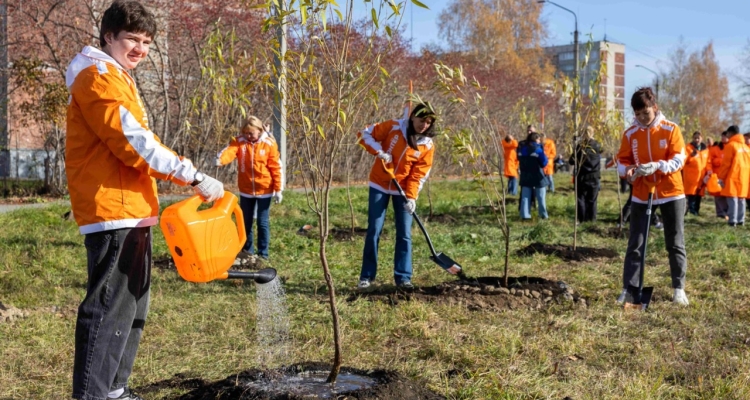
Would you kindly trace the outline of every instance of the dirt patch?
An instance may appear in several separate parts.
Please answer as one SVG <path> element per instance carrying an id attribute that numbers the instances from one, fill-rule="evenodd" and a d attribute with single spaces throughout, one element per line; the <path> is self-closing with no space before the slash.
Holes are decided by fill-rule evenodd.
<path id="1" fill-rule="evenodd" d="M 166 258 L 154 259 L 152 260 L 152 264 L 153 268 L 155 268 L 163 270 L 176 270 L 176 267 L 174 261 L 171 257 L 164 257 Z"/>
<path id="2" fill-rule="evenodd" d="M 453 224 L 457 222 L 457 218 L 449 214 L 433 214 L 425 217 L 423 219 L 427 222 L 434 222 L 444 224 Z"/>
<path id="3" fill-rule="evenodd" d="M 331 367 L 321 363 L 304 363 L 272 370 L 263 370 L 253 369 L 234 374 L 219 382 L 207 383 L 193 379 L 189 383 L 198 387 L 177 399 L 182 400 L 205 400 L 209 399 L 268 400 L 326 398 L 322 396 L 307 395 L 291 386 L 287 388 L 277 382 L 287 382 L 305 373 L 316 372 L 328 372 Z M 405 378 L 397 373 L 383 370 L 372 370 L 366 371 L 352 368 L 342 367 L 340 371 L 340 377 L 344 374 L 367 378 L 374 385 L 366 388 L 337 391 L 330 398 L 342 399 L 377 400 L 440 400 L 446 398 L 431 391 L 419 382 Z M 156 390 L 149 387 L 136 392 L 145 394 L 147 390 Z M 166 384 L 184 384 L 179 382 L 167 382 Z"/>
<path id="4" fill-rule="evenodd" d="M 594 248 L 578 246 L 575 250 L 570 246 L 555 244 L 548 244 L 535 242 L 517 251 L 517 255 L 526 256 L 539 253 L 547 255 L 553 255 L 567 261 L 584 261 L 603 258 L 610 259 L 618 257 L 619 253 L 609 249 Z"/>
<path id="5" fill-rule="evenodd" d="M 545 308 L 553 303 L 560 304 L 567 302 L 573 302 L 585 307 L 587 303 L 586 299 L 578 295 L 575 291 L 562 281 L 552 281 L 537 277 L 527 277 L 509 277 L 507 288 L 503 284 L 503 279 L 499 277 L 488 277 L 470 278 L 466 280 L 447 282 L 434 286 L 426 287 L 416 287 L 412 290 L 403 290 L 390 286 L 377 286 L 369 291 L 355 293 L 349 296 L 348 301 L 364 298 L 373 301 L 380 301 L 395 305 L 405 301 L 415 301 L 436 302 L 441 304 L 462 305 L 473 311 L 497 311 L 519 309 L 527 309 L 536 310 Z"/>
<path id="6" fill-rule="evenodd" d="M 355 227 L 352 233 L 352 228 L 347 228 L 333 227 L 329 232 L 329 236 L 335 240 L 342 241 L 352 241 L 360 237 L 366 236 L 367 232 L 367 228 Z"/>
<path id="7" fill-rule="evenodd" d="M 591 233 L 603 238 L 614 238 L 616 239 L 627 238 L 629 234 L 629 225 L 623 228 L 619 228 L 615 226 L 603 227 L 599 225 L 591 225 L 584 230 L 588 233 Z"/>

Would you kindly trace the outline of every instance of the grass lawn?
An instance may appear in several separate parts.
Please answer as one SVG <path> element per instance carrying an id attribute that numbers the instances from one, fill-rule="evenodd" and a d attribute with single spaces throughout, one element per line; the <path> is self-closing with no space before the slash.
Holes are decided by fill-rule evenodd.
<path id="1" fill-rule="evenodd" d="M 386 368 L 425 382 L 429 388 L 451 399 L 648 399 L 750 399 L 750 327 L 749 227 L 730 228 L 714 216 L 713 199 L 705 198 L 701 217 L 687 216 L 685 232 L 689 265 L 686 291 L 691 303 L 687 308 L 673 305 L 667 255 L 662 231 L 652 230 L 646 272 L 646 283 L 655 287 L 655 299 L 648 312 L 625 312 L 613 303 L 621 288 L 621 272 L 626 240 L 600 233 L 614 227 L 618 212 L 615 175 L 607 173 L 599 203 L 599 223 L 580 225 L 577 245 L 615 250 L 620 257 L 569 263 L 553 255 L 518 255 L 515 251 L 533 242 L 572 245 L 574 199 L 568 174 L 556 175 L 557 193 L 547 195 L 550 220 L 520 223 L 515 203 L 509 206 L 512 221 L 511 274 L 562 280 L 587 299 L 588 307 L 556 302 L 540 310 L 470 311 L 464 306 L 415 301 L 392 305 L 363 298 L 348 302 L 359 275 L 363 238 L 328 241 L 328 256 L 336 286 L 341 317 L 345 366 L 365 369 Z M 0 214 L 0 303 L 23 310 L 28 316 L 0 324 L 0 399 L 70 398 L 75 310 L 85 293 L 86 272 L 85 249 L 75 223 L 61 217 L 68 210 L 59 206 Z M 150 315 L 130 383 L 132 388 L 151 388 L 148 399 L 172 399 L 189 390 L 165 384 L 176 376 L 214 381 L 257 366 L 255 339 L 256 296 L 254 284 L 233 281 L 194 284 L 183 281 L 174 270 L 153 268 Z M 324 280 L 318 257 L 317 235 L 306 237 L 295 234 L 302 225 L 317 223 L 302 194 L 289 192 L 271 211 L 271 265 L 278 269 L 286 290 L 292 342 L 291 355 L 278 364 L 331 360 L 333 353 L 331 323 Z M 483 194 L 473 182 L 433 182 L 430 187 L 435 214 L 451 215 L 443 222 L 426 223 L 436 247 L 461 263 L 469 276 L 502 276 L 504 247 L 500 230 L 491 214 L 467 211 L 467 206 L 481 206 Z M 415 286 L 432 286 L 453 278 L 430 261 L 428 248 L 415 223 L 413 227 Z M 392 285 L 393 218 L 389 215 L 381 242 L 380 283 Z M 333 192 L 332 220 L 334 226 L 348 229 L 350 216 L 343 189 Z M 367 188 L 353 189 L 357 226 L 366 227 Z M 164 238 L 156 227 L 154 259 L 169 257 Z M 418 201 L 418 213 L 427 216 L 426 191 Z"/>

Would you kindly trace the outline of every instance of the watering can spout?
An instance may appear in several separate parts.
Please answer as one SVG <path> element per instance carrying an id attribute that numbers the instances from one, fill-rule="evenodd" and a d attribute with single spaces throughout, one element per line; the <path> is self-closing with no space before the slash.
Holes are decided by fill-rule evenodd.
<path id="1" fill-rule="evenodd" d="M 277 271 L 273 268 L 265 268 L 255 272 L 233 271 L 227 271 L 227 279 L 250 279 L 254 280 L 257 284 L 265 284 L 270 282 L 274 280 L 277 275 Z"/>

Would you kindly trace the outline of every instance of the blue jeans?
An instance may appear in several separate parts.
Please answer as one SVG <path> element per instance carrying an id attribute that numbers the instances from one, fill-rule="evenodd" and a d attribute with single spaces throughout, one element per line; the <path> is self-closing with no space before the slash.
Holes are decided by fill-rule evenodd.
<path id="1" fill-rule="evenodd" d="M 546 175 L 549 184 L 548 188 L 550 192 L 555 192 L 555 188 L 553 175 L 551 173 L 550 175 Z"/>
<path id="2" fill-rule="evenodd" d="M 508 182 L 507 186 L 508 194 L 512 195 L 514 196 L 518 194 L 518 178 L 516 177 L 508 177 Z"/>
<path id="3" fill-rule="evenodd" d="M 396 238 L 394 260 L 394 280 L 397 285 L 412 279 L 412 250 L 411 229 L 413 217 L 404 208 L 405 199 L 401 196 L 387 194 L 373 188 L 369 188 L 368 217 L 368 226 L 364 249 L 360 279 L 375 280 L 378 266 L 378 250 L 379 238 L 382 231 L 389 199 L 393 198 L 393 205 L 396 227 Z"/>
<path id="4" fill-rule="evenodd" d="M 87 251 L 87 264 L 88 276 L 86 296 L 78 308 L 75 331 L 75 351 L 73 371 L 73 398 L 87 400 L 102 400 L 107 398 L 108 392 L 126 387 L 130 376 L 149 308 L 152 243 L 151 227 L 142 227 L 104 231 L 85 235 L 84 243 Z"/>
<path id="5" fill-rule="evenodd" d="M 532 191 L 536 193 L 536 201 L 538 208 L 539 217 L 543 219 L 549 218 L 546 207 L 546 187 L 535 187 L 535 188 L 523 186 L 521 189 L 520 211 L 522 219 L 531 219 L 530 208 L 530 204 L 532 195 Z"/>
<path id="6" fill-rule="evenodd" d="M 256 254 L 264 258 L 269 258 L 270 224 L 269 212 L 272 198 L 251 198 L 240 196 L 240 207 L 243 213 L 243 217 L 247 239 L 242 250 L 252 254 Z M 255 218 L 254 217 L 256 205 L 257 205 L 257 221 L 258 229 L 257 252 L 253 249 L 253 236 L 252 229 Z"/>

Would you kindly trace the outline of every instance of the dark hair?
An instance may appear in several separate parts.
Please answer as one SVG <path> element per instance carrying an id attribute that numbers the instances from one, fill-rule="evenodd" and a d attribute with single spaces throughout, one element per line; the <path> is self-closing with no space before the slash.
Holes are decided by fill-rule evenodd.
<path id="1" fill-rule="evenodd" d="M 411 118 L 415 116 L 423 118 L 432 118 L 433 120 L 428 129 L 420 135 L 429 137 L 433 137 L 434 135 L 433 131 L 436 114 L 428 101 L 423 103 L 419 103 L 412 111 L 408 121 L 407 138 L 407 142 L 409 146 L 416 150 L 417 149 L 416 138 L 416 133 Z"/>
<path id="2" fill-rule="evenodd" d="M 527 142 L 530 143 L 536 142 L 537 140 L 541 139 L 541 134 L 537 132 L 531 132 L 533 133 L 529 133 L 527 137 Z"/>
<path id="3" fill-rule="evenodd" d="M 631 99 L 631 105 L 634 111 L 642 110 L 648 107 L 652 107 L 656 106 L 656 99 L 652 90 L 650 87 L 643 87 L 638 89 L 633 95 Z"/>
<path id="4" fill-rule="evenodd" d="M 691 135 L 693 136 L 698 135 L 702 136 L 701 132 L 700 131 L 696 131 Z"/>
<path id="5" fill-rule="evenodd" d="M 115 37 L 122 31 L 137 33 L 143 33 L 154 39 L 157 31 L 157 25 L 154 15 L 143 6 L 139 1 L 133 0 L 115 0 L 104 13 L 102 17 L 100 29 L 99 40 L 101 48 L 104 48 L 106 44 L 105 35 L 111 32 Z"/>
<path id="6" fill-rule="evenodd" d="M 739 133 L 739 128 L 735 125 L 733 125 L 728 128 L 727 129 L 726 134 L 727 132 L 727 137 L 730 137 L 735 135 Z"/>

